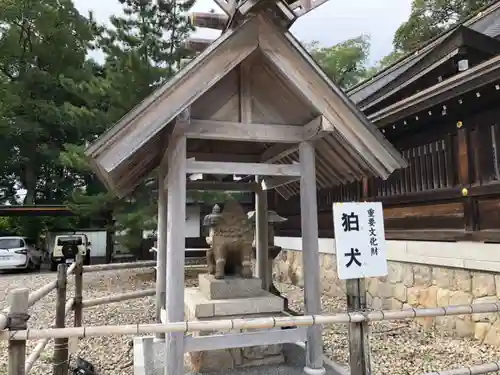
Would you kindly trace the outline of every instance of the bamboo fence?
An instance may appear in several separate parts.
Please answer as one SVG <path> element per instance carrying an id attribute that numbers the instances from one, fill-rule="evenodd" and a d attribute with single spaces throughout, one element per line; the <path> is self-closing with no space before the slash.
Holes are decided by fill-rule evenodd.
<path id="1" fill-rule="evenodd" d="M 124 301 L 154 295 L 155 289 L 136 291 L 98 298 L 83 300 L 83 273 L 115 270 L 136 269 L 154 267 L 156 262 L 152 261 L 123 263 L 83 266 L 83 259 L 79 254 L 76 260 L 69 268 L 64 264 L 59 265 L 56 279 L 29 293 L 27 289 L 15 289 L 9 295 L 11 299 L 10 306 L 0 312 L 0 336 L 6 333 L 7 337 L 19 331 L 19 326 L 27 331 L 28 309 L 32 306 L 53 291 L 57 291 L 56 306 L 56 316 L 50 329 L 69 329 L 64 327 L 64 322 L 67 315 L 72 311 L 74 312 L 74 328 L 80 328 L 82 323 L 83 308 Z M 69 370 L 68 340 L 70 336 L 65 335 L 57 337 L 47 335 L 37 338 L 38 342 L 32 352 L 26 357 L 26 340 L 9 340 L 9 354 L 8 375 L 20 375 L 29 374 L 36 362 L 44 351 L 51 339 L 55 339 L 53 358 L 53 375 L 67 375 Z M 74 275 L 75 279 L 74 285 L 75 289 L 74 297 L 66 299 L 67 278 Z M 201 267 L 187 267 L 186 268 L 196 269 Z"/>
<path id="2" fill-rule="evenodd" d="M 462 305 L 434 308 L 413 308 L 401 310 L 362 312 L 350 312 L 327 315 L 281 316 L 275 317 L 227 319 L 204 321 L 187 321 L 168 323 L 137 324 L 58 328 L 20 330 L 7 332 L 0 332 L 0 340 L 24 340 L 52 338 L 79 337 L 77 338 L 104 336 L 186 332 L 213 332 L 234 330 L 267 329 L 299 326 L 304 327 L 315 325 L 342 324 L 379 321 L 402 320 L 429 317 L 448 316 L 500 312 L 500 302 L 496 303 L 487 303 Z"/>
<path id="3" fill-rule="evenodd" d="M 149 334 L 184 332 L 217 332 L 234 330 L 263 329 L 334 324 L 347 324 L 378 321 L 401 320 L 429 317 L 463 315 L 500 312 L 500 302 L 462 305 L 434 308 L 414 308 L 399 310 L 362 312 L 358 311 L 324 315 L 289 316 L 243 319 L 224 319 L 212 321 L 189 321 L 161 324 L 139 324 L 95 326 L 82 327 L 82 312 L 84 307 L 91 307 L 154 295 L 156 289 L 129 292 L 98 298 L 83 300 L 83 273 L 104 271 L 154 267 L 156 263 L 152 261 L 84 266 L 82 257 L 78 256 L 76 262 L 68 268 L 65 264 L 59 266 L 57 279 L 28 294 L 27 289 L 17 289 L 11 292 L 11 305 L 0 313 L 0 340 L 9 341 L 9 375 L 28 374 L 51 339 L 55 339 L 53 375 L 68 375 L 68 339 L 101 336 Z M 30 307 L 54 290 L 57 290 L 56 317 L 50 328 L 44 329 L 27 329 L 27 312 Z M 469 367 L 428 373 L 424 375 L 474 375 L 500 371 L 500 362 L 495 362 Z M 75 297 L 66 300 L 67 277 L 75 275 Z M 74 327 L 64 327 L 65 318 L 70 311 L 74 311 Z M 33 351 L 26 357 L 26 340 L 39 340 Z M 187 269 L 196 269 L 200 266 L 186 266 Z"/>

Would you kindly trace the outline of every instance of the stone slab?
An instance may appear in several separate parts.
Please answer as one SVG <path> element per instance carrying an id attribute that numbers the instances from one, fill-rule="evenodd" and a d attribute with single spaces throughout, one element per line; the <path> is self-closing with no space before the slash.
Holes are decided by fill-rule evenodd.
<path id="1" fill-rule="evenodd" d="M 302 348 L 293 344 L 286 344 L 282 346 L 284 350 L 285 363 L 277 365 L 267 365 L 237 368 L 229 370 L 221 370 L 216 372 L 212 372 L 213 375 L 304 375 L 303 369 L 305 365 L 305 354 Z M 164 362 L 165 364 L 165 342 L 155 342 L 153 336 L 143 336 L 134 338 L 134 356 L 133 375 L 165 375 Z M 329 365 L 332 361 L 325 360 L 326 375 L 347 375 L 349 371 L 337 371 L 338 365 L 333 366 Z M 185 375 L 208 375 L 208 373 L 195 373 L 185 368 Z"/>
<path id="2" fill-rule="evenodd" d="M 203 294 L 199 288 L 185 288 L 185 308 L 186 316 L 190 319 L 202 319 L 220 317 L 220 318 L 239 315 L 243 316 L 253 314 L 268 314 L 272 315 L 283 312 L 284 308 L 284 303 L 283 299 L 270 293 L 265 291 L 258 297 L 223 299 L 217 300 L 213 299 L 209 299 Z"/>
<path id="3" fill-rule="evenodd" d="M 262 281 L 258 278 L 249 278 L 247 279 L 235 276 L 228 276 L 223 279 L 217 280 L 213 275 L 205 274 L 201 274 L 198 276 L 199 284 L 199 288 L 206 298 L 214 300 L 256 297 L 263 295 L 264 291 L 262 288 Z"/>

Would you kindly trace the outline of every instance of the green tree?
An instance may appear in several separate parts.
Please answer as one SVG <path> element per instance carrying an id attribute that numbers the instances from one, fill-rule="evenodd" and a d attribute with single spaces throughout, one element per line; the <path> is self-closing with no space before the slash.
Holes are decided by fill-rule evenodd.
<path id="1" fill-rule="evenodd" d="M 314 42 L 310 43 L 306 46 L 312 56 L 330 78 L 338 85 L 342 88 L 346 89 L 353 86 L 366 77 L 367 73 L 366 63 L 369 54 L 370 44 L 369 36 L 363 35 L 349 40 L 347 40 L 330 47 L 323 47 L 319 46 L 318 42 Z"/>
<path id="2" fill-rule="evenodd" d="M 92 121 L 87 112 L 76 111 L 83 103 L 66 88 L 65 82 L 71 82 L 76 85 L 88 79 L 94 73 L 85 56 L 93 46 L 95 30 L 93 21 L 79 14 L 70 0 L 10 1 L 0 1 L 0 104 L 0 183 L 3 201 L 13 201 L 15 191 L 20 188 L 26 189 L 25 204 L 40 202 L 61 202 L 71 189 L 75 176 L 58 163 L 58 156 L 63 144 L 81 142 L 87 127 Z"/>
<path id="3" fill-rule="evenodd" d="M 482 7 L 492 3 L 495 0 L 413 0 L 409 19 L 402 24 L 395 33 L 393 44 L 396 49 L 405 52 L 409 52 L 466 18 L 478 11 Z"/>
<path id="4" fill-rule="evenodd" d="M 175 74 L 179 61 L 184 55 L 183 42 L 192 29 L 183 14 L 191 7 L 194 1 L 176 2 L 162 0 L 154 2 L 141 0 L 120 0 L 123 6 L 124 17 L 111 17 L 112 27 L 102 31 L 99 40 L 99 45 L 105 53 L 105 63 L 100 73 L 83 85 L 74 85 L 73 89 L 89 108 L 95 108 L 98 127 L 94 126 L 94 139 L 158 87 Z M 156 227 L 156 205 L 156 173 L 152 173 L 150 177 L 125 199 L 119 200 L 109 194 L 91 170 L 82 145 L 66 144 L 60 159 L 64 165 L 73 170 L 77 170 L 81 178 L 68 203 L 71 207 L 83 217 L 91 217 L 97 215 L 108 217 L 108 231 L 126 231 L 121 239 L 125 246 L 131 249 L 137 249 L 140 243 L 142 230 Z M 108 257 L 112 250 L 108 249 Z"/>

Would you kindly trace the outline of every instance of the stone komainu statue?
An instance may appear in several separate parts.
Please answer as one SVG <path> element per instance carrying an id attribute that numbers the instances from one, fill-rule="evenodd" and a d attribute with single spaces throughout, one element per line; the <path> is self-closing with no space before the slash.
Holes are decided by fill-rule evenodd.
<path id="1" fill-rule="evenodd" d="M 223 279 L 226 275 L 239 276 L 246 278 L 252 277 L 252 267 L 251 260 L 252 254 L 253 228 L 241 206 L 236 200 L 230 200 L 225 204 L 224 209 L 221 214 L 219 205 L 214 206 L 212 213 L 204 218 L 204 225 L 210 227 L 210 234 L 206 241 L 211 247 L 207 252 L 207 261 L 209 273 L 215 276 L 216 279 Z"/>

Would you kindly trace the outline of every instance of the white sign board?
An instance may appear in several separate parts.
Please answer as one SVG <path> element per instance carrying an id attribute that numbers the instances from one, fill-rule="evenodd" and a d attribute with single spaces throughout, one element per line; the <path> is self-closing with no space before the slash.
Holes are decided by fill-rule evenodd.
<path id="1" fill-rule="evenodd" d="M 354 202 L 350 203 L 333 203 L 333 213 L 334 229 L 338 275 L 339 279 L 349 279 L 385 276 L 387 275 L 387 258 L 384 228 L 383 211 L 381 202 L 371 202 L 361 203 Z"/>

